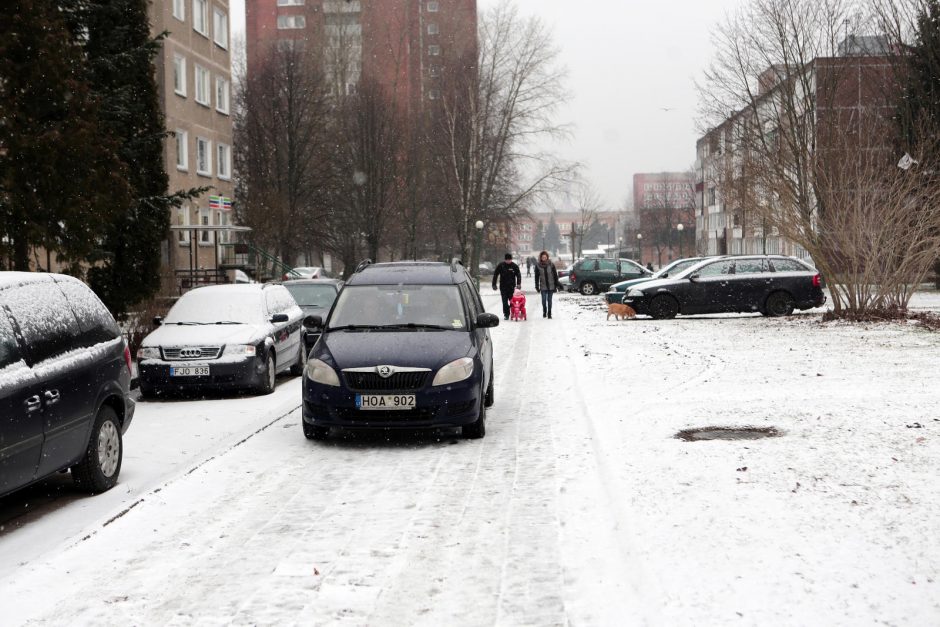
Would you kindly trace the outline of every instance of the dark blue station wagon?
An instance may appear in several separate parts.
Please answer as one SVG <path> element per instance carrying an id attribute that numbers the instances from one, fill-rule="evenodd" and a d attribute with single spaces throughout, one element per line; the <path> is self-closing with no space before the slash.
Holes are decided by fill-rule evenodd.
<path id="1" fill-rule="evenodd" d="M 463 436 L 478 439 L 485 435 L 486 408 L 493 404 L 493 351 L 489 328 L 499 325 L 498 316 L 486 312 L 465 268 L 456 264 L 413 262 L 372 264 L 364 262 L 346 283 L 326 321 L 316 315 L 305 318 L 305 327 L 323 333 L 310 353 L 305 370 L 303 394 L 303 431 L 308 439 L 325 439 L 331 427 L 392 429 L 401 428 L 462 427 Z"/>

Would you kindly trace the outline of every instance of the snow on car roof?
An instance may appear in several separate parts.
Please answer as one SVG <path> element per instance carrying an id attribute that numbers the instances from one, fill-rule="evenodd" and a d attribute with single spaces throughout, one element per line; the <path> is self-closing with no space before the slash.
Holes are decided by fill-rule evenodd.
<path id="1" fill-rule="evenodd" d="M 46 273 L 25 272 L 11 271 L 4 271 L 0 273 L 0 288 L 4 288 L 15 285 L 19 285 L 32 282 L 42 281 L 46 281 L 50 280 L 51 275 Z"/>

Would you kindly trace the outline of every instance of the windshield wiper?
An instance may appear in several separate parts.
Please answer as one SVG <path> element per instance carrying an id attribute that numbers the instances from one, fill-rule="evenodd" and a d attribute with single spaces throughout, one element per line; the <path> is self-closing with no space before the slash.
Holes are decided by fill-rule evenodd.
<path id="1" fill-rule="evenodd" d="M 232 321 L 218 321 L 213 324 L 220 325 L 236 325 L 243 324 L 242 322 Z"/>
<path id="2" fill-rule="evenodd" d="M 211 323 L 200 322 L 186 321 L 181 322 L 163 322 L 168 325 L 171 324 L 176 325 L 191 326 L 206 325 Z"/>
<path id="3" fill-rule="evenodd" d="M 331 327 L 325 330 L 329 331 L 356 330 L 360 330 L 382 328 L 376 325 L 341 325 L 343 326 Z"/>
<path id="4" fill-rule="evenodd" d="M 404 323 L 400 324 L 384 325 L 376 328 L 387 329 L 396 329 L 400 328 L 415 329 L 450 330 L 454 328 L 440 325 L 425 324 L 419 323 Z"/>

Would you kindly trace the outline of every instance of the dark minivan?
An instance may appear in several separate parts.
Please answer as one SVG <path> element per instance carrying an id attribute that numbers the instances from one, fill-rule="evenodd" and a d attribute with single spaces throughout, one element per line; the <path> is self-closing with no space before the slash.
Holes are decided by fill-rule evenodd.
<path id="1" fill-rule="evenodd" d="M 134 416 L 135 405 L 129 394 L 131 376 L 129 351 L 118 327 L 108 310 L 87 286 L 73 277 L 51 274 L 0 272 L 0 496 L 68 468 L 77 486 L 89 492 L 102 492 L 116 485 L 121 466 L 123 450 L 122 438 Z"/>
<path id="2" fill-rule="evenodd" d="M 303 392 L 303 431 L 308 439 L 324 439 L 331 427 L 392 429 L 399 428 L 462 427 L 463 437 L 482 438 L 485 434 L 486 409 L 494 400 L 493 348 L 489 328 L 499 325 L 499 317 L 486 311 L 468 273 L 460 263 L 400 262 L 362 265 L 347 281 L 326 320 L 314 315 L 305 320 L 305 326 L 323 330 L 306 363 Z"/>

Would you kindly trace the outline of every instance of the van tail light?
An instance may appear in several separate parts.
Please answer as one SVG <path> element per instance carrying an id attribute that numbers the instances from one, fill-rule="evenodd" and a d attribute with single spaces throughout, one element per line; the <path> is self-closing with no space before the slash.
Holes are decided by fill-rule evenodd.
<path id="1" fill-rule="evenodd" d="M 572 271 L 569 277 L 571 282 L 576 282 L 577 280 L 575 272 Z"/>
<path id="2" fill-rule="evenodd" d="M 124 358 L 129 372 L 133 376 L 132 365 L 131 354 L 129 348 L 125 340 L 124 347 Z"/>
<path id="3" fill-rule="evenodd" d="M 816 274 L 815 276 L 814 274 L 812 281 L 813 287 L 817 287 L 817 288 L 821 287 L 821 278 L 820 274 Z"/>

